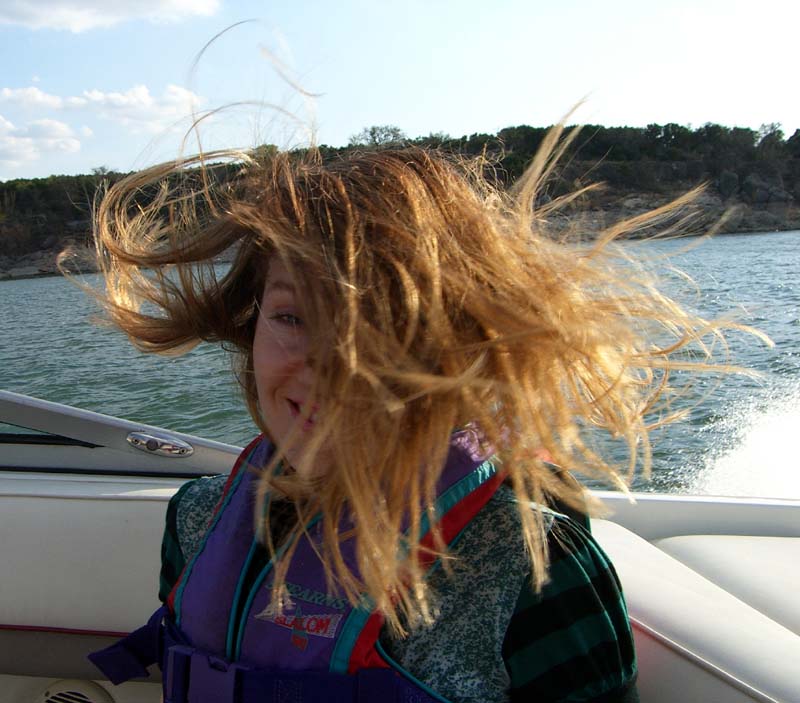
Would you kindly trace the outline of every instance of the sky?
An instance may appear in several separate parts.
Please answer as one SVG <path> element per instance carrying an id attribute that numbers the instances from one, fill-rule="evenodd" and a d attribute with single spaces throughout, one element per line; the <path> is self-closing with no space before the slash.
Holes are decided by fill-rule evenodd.
<path id="1" fill-rule="evenodd" d="M 671 122 L 697 127 L 708 122 L 755 128 L 767 123 L 780 123 L 787 137 L 800 127 L 800 98 L 797 92 L 796 32 L 800 22 L 800 4 L 795 0 L 560 0 L 554 3 L 537 0 L 336 0 L 0 0 L 0 180 L 89 172 L 98 167 L 128 172 L 185 154 L 221 148 L 249 148 L 265 142 L 289 148 L 315 142 L 339 146 L 367 125 L 398 125 L 410 138 L 440 132 L 458 136 L 522 124 L 551 125 L 583 101 L 569 122 L 637 126 Z"/>

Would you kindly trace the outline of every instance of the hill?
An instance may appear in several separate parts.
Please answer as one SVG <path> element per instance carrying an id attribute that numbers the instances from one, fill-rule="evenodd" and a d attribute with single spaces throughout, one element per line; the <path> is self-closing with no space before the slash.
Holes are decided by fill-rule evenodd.
<path id="1" fill-rule="evenodd" d="M 765 125 L 759 130 L 707 124 L 695 129 L 675 124 L 652 125 L 645 128 L 586 125 L 570 145 L 542 197 L 554 198 L 594 182 L 604 186 L 585 194 L 564 214 L 578 219 L 587 236 L 613 222 L 657 207 L 701 184 L 706 184 L 706 192 L 697 200 L 702 216 L 694 227 L 710 226 L 728 212 L 723 229 L 729 233 L 800 229 L 800 129 L 787 139 L 778 125 Z M 91 175 L 57 176 L 41 179 L 19 179 L 0 183 L 0 278 L 56 273 L 55 256 L 67 246 L 88 246 L 91 242 L 91 210 L 100 188 L 112 184 L 125 175 L 96 168 Z M 351 149 L 382 148 L 405 142 L 469 156 L 485 155 L 491 165 L 491 174 L 507 187 L 521 175 L 550 129 L 523 125 L 501 129 L 497 134 L 475 134 L 455 138 L 440 133 L 410 140 L 395 126 L 377 126 L 365 129 L 345 147 L 320 146 L 324 158 L 335 158 Z M 231 177 L 234 171 L 223 171 L 221 178 Z"/>

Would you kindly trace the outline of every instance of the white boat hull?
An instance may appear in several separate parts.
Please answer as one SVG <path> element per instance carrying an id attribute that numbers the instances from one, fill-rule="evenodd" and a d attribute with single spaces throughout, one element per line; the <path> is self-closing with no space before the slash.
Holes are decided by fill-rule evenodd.
<path id="1" fill-rule="evenodd" d="M 92 414 L 82 423 L 81 412 L 32 400 L 38 405 L 24 415 L 26 426 L 99 445 L 89 426 L 104 426 L 106 444 L 99 447 L 61 447 L 69 457 L 59 466 L 58 447 L 20 442 L 0 445 L 0 561 L 3 565 L 3 586 L 0 592 L 0 703 L 45 701 L 44 692 L 62 680 L 94 680 L 97 674 L 84 657 L 142 624 L 157 605 L 159 550 L 168 499 L 188 477 L 230 468 L 238 448 L 212 443 L 186 460 L 151 457 L 120 440 L 134 425 Z M 634 629 L 640 666 L 639 692 L 643 703 L 672 703 L 676 701 L 800 703 L 800 568 L 800 502 L 638 494 L 634 505 L 617 493 L 597 493 L 614 514 L 593 524 L 594 534 L 613 560 L 623 584 Z M 153 683 L 130 683 L 117 688 L 98 680 L 94 703 L 161 700 L 157 677 Z M 0 422 L 19 422 L 19 407 L 31 399 L 0 392 Z M 204 440 L 186 438 L 201 449 Z"/>

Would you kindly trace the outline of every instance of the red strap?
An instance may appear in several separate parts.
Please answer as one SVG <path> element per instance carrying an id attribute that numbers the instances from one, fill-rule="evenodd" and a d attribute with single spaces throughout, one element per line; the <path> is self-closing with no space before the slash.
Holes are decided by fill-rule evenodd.
<path id="1" fill-rule="evenodd" d="M 375 646 L 385 619 L 380 612 L 373 612 L 367 620 L 353 647 L 348 667 L 348 673 L 353 674 L 364 668 L 389 668 L 390 666 L 380 655 Z"/>
<path id="2" fill-rule="evenodd" d="M 449 545 L 486 504 L 492 497 L 506 478 L 505 474 L 497 473 L 470 493 L 442 517 L 439 523 L 440 534 L 445 544 Z M 430 549 L 433 548 L 434 538 L 433 531 L 429 531 L 420 542 L 420 546 Z M 422 565 L 429 566 L 435 561 L 435 555 L 428 552 L 421 554 Z"/>
<path id="3" fill-rule="evenodd" d="M 212 513 L 209 523 L 216 517 L 239 471 L 245 464 L 247 459 L 264 437 L 263 434 L 260 434 L 248 444 L 240 454 L 237 459 L 226 482 L 221 495 Z"/>
<path id="4" fill-rule="evenodd" d="M 440 534 L 444 542 L 449 545 L 466 526 L 488 502 L 506 478 L 504 474 L 498 473 L 470 493 L 442 517 L 439 523 Z M 353 648 L 348 666 L 348 673 L 354 673 L 363 668 L 377 668 L 390 666 L 380 655 L 375 646 L 384 622 L 383 616 L 376 612 L 369 617 Z M 437 557 L 427 550 L 420 554 L 421 565 L 429 568 Z M 434 540 L 433 531 L 429 531 L 420 542 L 420 547 L 432 549 Z"/>

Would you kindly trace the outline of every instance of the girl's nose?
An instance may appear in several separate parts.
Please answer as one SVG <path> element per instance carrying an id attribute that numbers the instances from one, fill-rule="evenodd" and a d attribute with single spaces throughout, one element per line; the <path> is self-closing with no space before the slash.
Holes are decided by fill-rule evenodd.
<path id="1" fill-rule="evenodd" d="M 310 387 L 313 380 L 313 373 L 312 366 L 307 359 L 301 359 L 298 365 L 297 376 L 299 381 Z"/>
<path id="2" fill-rule="evenodd" d="M 313 378 L 313 369 L 314 365 L 312 356 L 308 348 L 308 344 L 305 343 L 298 346 L 294 351 L 292 362 L 294 367 L 294 371 L 298 379 L 310 385 Z"/>

